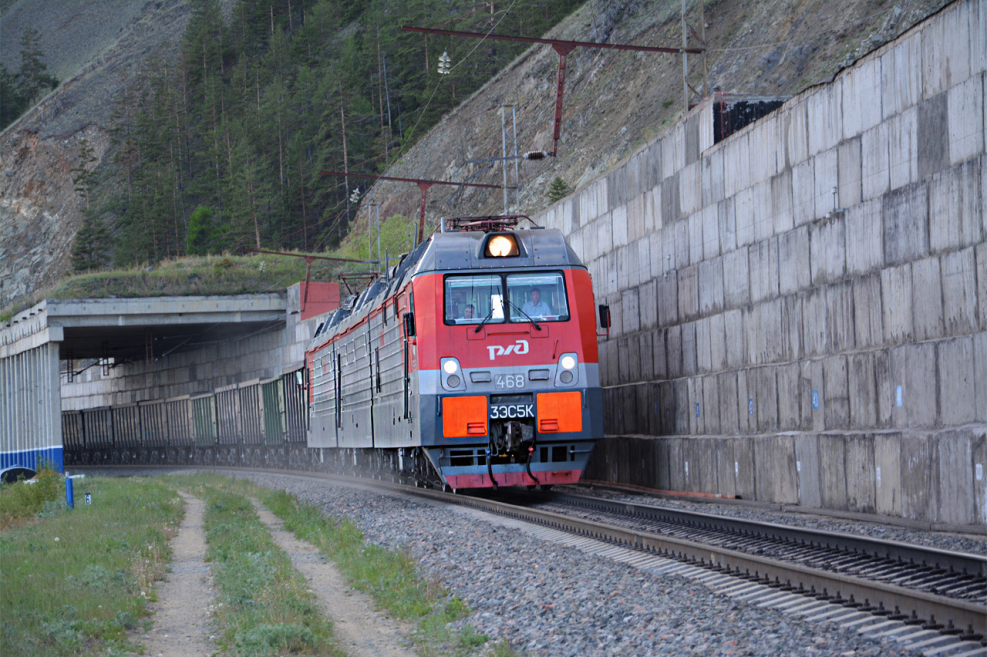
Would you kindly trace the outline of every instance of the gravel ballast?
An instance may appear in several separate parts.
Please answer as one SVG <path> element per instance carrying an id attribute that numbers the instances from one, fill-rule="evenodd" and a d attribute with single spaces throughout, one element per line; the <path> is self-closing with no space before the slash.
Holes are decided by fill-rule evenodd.
<path id="1" fill-rule="evenodd" d="M 891 642 L 882 643 L 830 625 L 811 623 L 779 612 L 745 605 L 688 579 L 672 575 L 661 575 L 533 537 L 524 531 L 479 518 L 475 511 L 298 477 L 249 473 L 244 475 L 259 484 L 285 490 L 321 506 L 326 513 L 353 518 L 371 542 L 409 551 L 419 562 L 425 578 L 439 578 L 449 592 L 465 600 L 475 612 L 465 621 L 494 641 L 505 639 L 520 652 L 532 655 L 797 655 L 885 656 L 914 654 Z"/>

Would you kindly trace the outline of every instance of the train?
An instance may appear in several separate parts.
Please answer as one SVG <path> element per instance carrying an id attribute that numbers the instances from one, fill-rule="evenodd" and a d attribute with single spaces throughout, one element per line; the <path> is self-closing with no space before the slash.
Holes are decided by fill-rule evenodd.
<path id="1" fill-rule="evenodd" d="M 310 412 L 309 446 L 332 449 L 334 456 L 380 475 L 390 473 L 422 485 L 454 490 L 521 486 L 546 488 L 578 482 L 597 440 L 603 436 L 603 402 L 597 354 L 597 312 L 590 274 L 558 230 L 521 226 L 526 216 L 443 219 L 440 229 L 346 307 L 336 310 L 320 325 L 306 354 Z M 604 331 L 609 328 L 609 309 L 598 307 Z"/>
<path id="2" fill-rule="evenodd" d="M 189 463 L 200 449 L 206 464 L 294 466 L 353 472 L 449 490 L 551 486 L 579 481 L 597 440 L 603 437 L 603 394 L 599 380 L 597 335 L 610 327 L 609 308 L 595 303 L 590 274 L 558 230 L 521 226 L 526 217 L 518 216 L 443 219 L 441 228 L 365 289 L 325 316 L 307 347 L 304 367 L 267 380 L 251 381 L 208 392 L 174 398 L 62 413 L 62 428 L 66 460 L 78 464 L 116 462 Z"/>

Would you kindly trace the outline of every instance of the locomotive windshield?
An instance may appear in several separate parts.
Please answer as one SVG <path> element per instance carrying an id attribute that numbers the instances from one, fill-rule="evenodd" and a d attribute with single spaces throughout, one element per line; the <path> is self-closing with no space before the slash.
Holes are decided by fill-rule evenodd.
<path id="1" fill-rule="evenodd" d="M 527 322 L 531 320 L 538 322 L 567 321 L 569 317 L 563 274 L 556 272 L 544 272 L 527 274 L 510 274 L 505 277 L 497 275 L 449 276 L 445 280 L 445 323 L 458 324 L 501 323 L 505 322 L 504 285 L 508 292 L 507 315 L 511 322 Z"/>
<path id="2" fill-rule="evenodd" d="M 511 309 L 510 317 L 512 322 L 528 322 L 528 318 L 538 321 L 564 321 L 569 320 L 563 276 L 557 272 L 532 274 L 512 274 L 507 276 L 507 286 Z"/>
<path id="3" fill-rule="evenodd" d="M 504 321 L 503 284 L 502 279 L 499 275 L 483 275 L 479 276 L 462 276 L 448 277 L 445 282 L 445 319 L 448 324 L 478 324 L 486 319 L 488 323 L 500 323 Z"/>

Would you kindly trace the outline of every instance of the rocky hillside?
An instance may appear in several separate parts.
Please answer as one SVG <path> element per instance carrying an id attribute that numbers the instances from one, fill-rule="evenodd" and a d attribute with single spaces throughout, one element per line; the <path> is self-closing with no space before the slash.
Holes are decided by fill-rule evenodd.
<path id="1" fill-rule="evenodd" d="M 840 68 L 900 34 L 947 3 L 942 0 L 900 0 L 896 2 L 864 0 L 712 0 L 705 8 L 708 78 L 710 91 L 762 95 L 790 95 L 831 78 Z M 653 137 L 666 131 L 684 111 L 681 56 L 578 48 L 569 56 L 561 141 L 558 158 L 520 163 L 520 189 L 509 210 L 531 215 L 548 206 L 548 186 L 557 175 L 575 189 L 592 180 L 628 156 Z M 516 63 L 464 103 L 409 152 L 388 174 L 394 176 L 502 182 L 501 164 L 470 164 L 466 161 L 501 156 L 500 104 L 517 104 L 518 152 L 551 148 L 558 56 L 549 45 L 529 49 Z M 680 3 L 672 0 L 591 0 L 548 36 L 555 38 L 599 42 L 673 46 L 682 44 Z M 493 214 L 502 212 L 502 194 L 474 188 L 455 194 L 451 189 L 432 188 L 427 211 L 434 226 L 440 216 Z M 377 183 L 366 197 L 382 202 L 382 214 L 414 215 L 420 199 L 417 187 L 399 183 Z M 700 88 L 703 70 L 698 57 L 692 57 L 690 83 Z M 698 4 L 690 1 L 688 17 L 698 29 L 700 19 Z M 509 164 L 509 178 L 513 179 L 513 164 Z"/>
<path id="2" fill-rule="evenodd" d="M 67 271 L 72 239 L 81 222 L 80 201 L 72 186 L 70 170 L 77 162 L 80 138 L 86 137 L 102 159 L 110 145 L 108 129 L 113 102 L 151 51 L 173 48 L 188 19 L 188 0 L 108 0 L 97 4 L 80 0 L 20 0 L 4 6 L 0 28 L 0 60 L 15 67 L 17 34 L 28 25 L 42 30 L 50 70 L 63 79 L 62 85 L 0 136 L 0 308 L 50 286 Z M 710 89 L 734 93 L 786 95 L 830 78 L 842 65 L 902 32 L 946 3 L 942 0 L 706 0 L 705 15 Z M 559 158 L 520 164 L 520 189 L 510 209 L 531 214 L 548 205 L 547 186 L 558 175 L 574 189 L 595 178 L 667 128 L 683 113 L 681 60 L 675 55 L 577 49 L 570 55 Z M 500 182 L 500 164 L 471 164 L 466 161 L 501 155 L 500 104 L 516 104 L 519 151 L 550 149 L 557 63 L 556 54 L 549 46 L 534 46 L 450 114 L 386 173 L 395 176 Z M 553 38 L 674 46 L 682 42 L 678 0 L 590 0 L 552 31 Z M 429 215 L 434 225 L 439 216 L 498 213 L 503 203 L 499 192 L 434 187 L 429 196 Z M 413 184 L 376 184 L 364 198 L 382 202 L 382 215 L 416 215 L 419 191 Z M 697 87 L 703 78 L 698 58 L 693 57 L 691 82 Z M 699 29 L 699 4 L 689 2 L 689 19 Z"/>
<path id="3" fill-rule="evenodd" d="M 0 307 L 52 285 L 68 270 L 72 240 L 81 223 L 81 201 L 73 189 L 71 170 L 77 163 L 81 139 L 86 138 L 94 148 L 97 159 L 102 160 L 110 144 L 108 130 L 114 102 L 147 55 L 161 48 L 173 48 L 189 17 L 188 0 L 108 0 L 96 4 L 87 0 L 60 0 L 56 3 L 21 0 L 4 9 L 0 22 L 0 60 L 10 69 L 18 68 L 18 37 L 26 26 L 40 30 L 48 67 L 63 83 L 34 108 L 0 134 Z"/>

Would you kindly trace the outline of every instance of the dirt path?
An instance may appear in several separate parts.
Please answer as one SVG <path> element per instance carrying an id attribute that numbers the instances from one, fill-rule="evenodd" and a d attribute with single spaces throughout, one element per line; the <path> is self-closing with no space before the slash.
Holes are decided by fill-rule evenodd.
<path id="1" fill-rule="evenodd" d="M 212 622 L 210 608 L 214 598 L 211 573 L 205 561 L 206 543 L 204 528 L 205 503 L 180 491 L 186 503 L 185 515 L 178 534 L 172 541 L 173 559 L 171 570 L 158 590 L 158 602 L 153 605 L 153 626 L 149 633 L 137 638 L 146 645 L 145 656 L 196 657 L 211 655 L 215 649 L 209 638 Z"/>
<path id="2" fill-rule="evenodd" d="M 414 657 L 414 652 L 405 646 L 406 642 L 402 626 L 396 621 L 376 610 L 369 596 L 350 588 L 334 565 L 325 559 L 315 547 L 296 538 L 293 533 L 284 530 L 281 521 L 257 500 L 251 500 L 263 522 L 280 548 L 290 556 L 294 568 L 304 575 L 310 587 L 317 597 L 324 612 L 334 622 L 334 634 L 341 648 L 354 657 Z"/>

